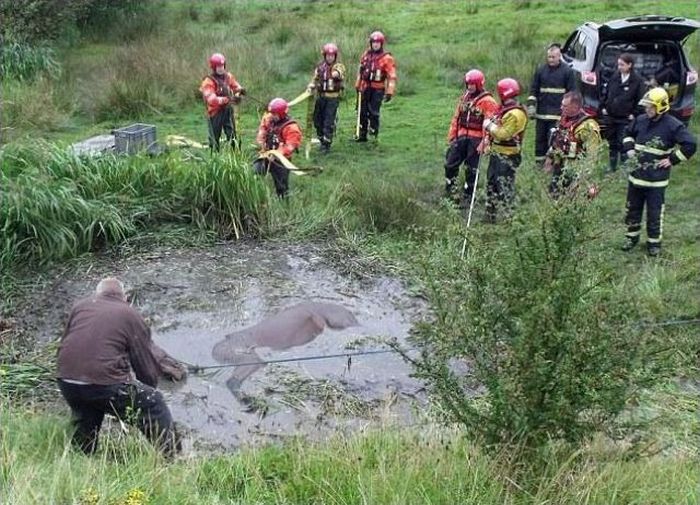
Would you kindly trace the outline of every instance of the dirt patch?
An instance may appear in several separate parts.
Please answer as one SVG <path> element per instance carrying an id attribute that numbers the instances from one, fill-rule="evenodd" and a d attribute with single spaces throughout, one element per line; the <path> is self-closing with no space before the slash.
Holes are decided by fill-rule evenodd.
<path id="1" fill-rule="evenodd" d="M 115 274 L 124 280 L 135 304 L 150 321 L 154 340 L 175 358 L 201 366 L 216 365 L 211 348 L 229 334 L 254 325 L 288 307 L 303 302 L 333 303 L 350 310 L 360 324 L 341 330 L 326 328 L 310 342 L 283 350 L 255 348 L 262 360 L 316 356 L 381 348 L 381 341 L 392 338 L 404 343 L 413 322 L 425 309 L 422 301 L 408 296 L 399 280 L 383 277 L 361 280 L 344 276 L 324 259 L 321 249 L 313 246 L 291 247 L 242 244 L 211 246 L 204 251 L 162 249 L 117 261 L 97 261 L 90 266 L 63 273 L 50 288 L 35 296 L 23 319 L 30 320 L 41 340 L 48 341 L 59 337 L 72 301 L 89 293 L 102 275 Z M 373 355 L 273 364 L 256 371 L 240 385 L 247 402 L 240 403 L 225 386 L 232 369 L 208 371 L 190 376 L 184 384 L 160 384 L 177 422 L 184 426 L 198 444 L 228 447 L 300 434 L 320 438 L 333 431 L 351 429 L 389 420 L 410 423 L 416 402 L 423 404 L 422 384 L 409 376 L 411 368 L 396 354 Z"/>

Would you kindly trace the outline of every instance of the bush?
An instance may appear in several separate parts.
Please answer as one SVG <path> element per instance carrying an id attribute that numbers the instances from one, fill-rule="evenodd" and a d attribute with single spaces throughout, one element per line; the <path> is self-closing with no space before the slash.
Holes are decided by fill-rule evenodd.
<path id="1" fill-rule="evenodd" d="M 598 234 L 591 223 L 601 223 L 589 201 L 575 198 L 554 204 L 539 201 L 540 210 L 523 210 L 506 235 L 491 243 L 484 239 L 469 238 L 465 262 L 444 261 L 431 286 L 434 320 L 419 325 L 416 338 L 426 348 L 415 362 L 418 376 L 426 379 L 450 420 L 459 422 L 490 444 L 520 443 L 536 447 L 553 438 L 580 444 L 597 431 L 625 433 L 625 425 L 619 416 L 630 399 L 643 387 L 667 372 L 667 354 L 659 352 L 663 345 L 651 333 L 634 326 L 638 311 L 633 294 L 625 290 L 623 280 L 596 251 Z"/>

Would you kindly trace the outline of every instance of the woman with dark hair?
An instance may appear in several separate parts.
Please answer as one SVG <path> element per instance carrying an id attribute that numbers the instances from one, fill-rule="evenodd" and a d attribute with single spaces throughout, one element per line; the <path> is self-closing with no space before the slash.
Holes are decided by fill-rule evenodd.
<path id="1" fill-rule="evenodd" d="M 625 128 L 634 117 L 638 104 L 645 92 L 644 79 L 634 71 L 634 57 L 628 53 L 621 53 L 617 60 L 617 69 L 611 77 L 607 85 L 607 90 L 601 104 L 603 119 L 607 124 L 607 139 L 609 143 L 609 150 L 610 170 L 615 171 L 622 154 L 622 141 Z"/>

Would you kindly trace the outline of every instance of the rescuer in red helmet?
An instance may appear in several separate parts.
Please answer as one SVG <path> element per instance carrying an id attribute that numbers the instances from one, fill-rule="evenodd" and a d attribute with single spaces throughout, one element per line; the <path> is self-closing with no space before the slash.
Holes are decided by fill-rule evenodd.
<path id="1" fill-rule="evenodd" d="M 227 141 L 234 147 L 237 137 L 231 104 L 240 102 L 240 96 L 245 95 L 245 90 L 238 82 L 232 74 L 226 70 L 226 60 L 223 54 L 213 53 L 209 59 L 209 66 L 212 72 L 204 78 L 200 86 L 200 90 L 205 103 L 208 120 L 209 144 L 212 150 L 219 150 L 219 141 L 223 129 Z"/>
<path id="2" fill-rule="evenodd" d="M 327 153 L 330 149 L 334 134 L 338 107 L 341 93 L 344 88 L 345 66 L 337 60 L 339 51 L 337 45 L 332 43 L 326 43 L 322 49 L 322 60 L 316 67 L 311 81 L 308 86 L 308 91 L 315 92 L 317 96 L 314 107 L 313 121 L 317 136 L 320 142 L 322 152 Z"/>

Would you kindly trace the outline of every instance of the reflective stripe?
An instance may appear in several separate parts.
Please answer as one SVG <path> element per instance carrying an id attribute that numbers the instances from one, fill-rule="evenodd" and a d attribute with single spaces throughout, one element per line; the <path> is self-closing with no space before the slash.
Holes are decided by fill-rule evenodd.
<path id="1" fill-rule="evenodd" d="M 538 99 L 534 96 L 530 96 L 526 99 L 529 101 L 535 101 Z"/>
<path id="2" fill-rule="evenodd" d="M 536 114 L 535 117 L 536 119 L 549 120 L 560 120 L 561 117 L 559 115 L 543 114 Z"/>
<path id="3" fill-rule="evenodd" d="M 565 88 L 545 87 L 541 87 L 539 92 L 544 93 L 563 94 L 567 91 Z"/>
<path id="4" fill-rule="evenodd" d="M 660 243 L 663 236 L 664 215 L 665 213 L 665 204 L 662 204 L 661 209 L 660 216 L 659 231 L 659 235 L 658 240 Z M 647 239 L 650 240 L 654 240 L 652 239 Z"/>
<path id="5" fill-rule="evenodd" d="M 660 243 L 662 239 L 660 238 L 655 238 L 647 237 L 647 243 Z"/>
<path id="6" fill-rule="evenodd" d="M 629 231 L 624 235 L 627 237 L 634 238 L 640 236 L 641 232 L 641 228 L 640 230 L 634 231 Z"/>
<path id="7" fill-rule="evenodd" d="M 632 137 L 625 137 L 622 142 L 624 143 L 622 144 L 630 142 L 634 143 L 635 141 L 636 140 Z"/>
<path id="8" fill-rule="evenodd" d="M 630 175 L 627 180 L 633 184 L 633 185 L 643 187 L 666 187 L 669 182 L 668 180 L 656 181 L 649 181 L 641 179 L 638 179 Z"/>
<path id="9" fill-rule="evenodd" d="M 537 161 L 544 161 L 546 158 L 546 156 L 536 156 L 535 159 Z"/>
<path id="10" fill-rule="evenodd" d="M 682 153 L 680 149 L 677 149 L 674 154 L 680 161 L 687 161 L 688 158 Z"/>
<path id="11" fill-rule="evenodd" d="M 635 144 L 635 151 L 643 152 L 660 156 L 664 155 L 669 154 L 673 151 L 673 148 L 665 150 L 658 149 L 641 144 Z"/>

